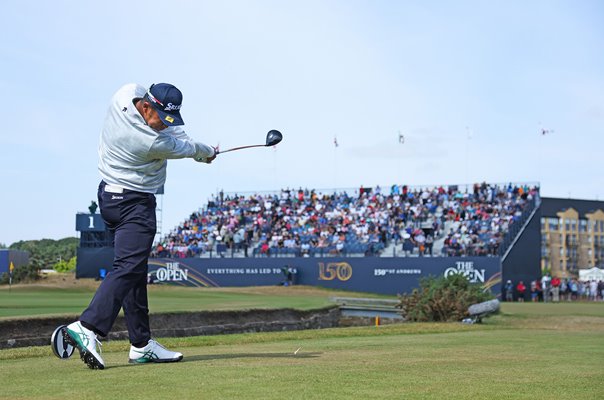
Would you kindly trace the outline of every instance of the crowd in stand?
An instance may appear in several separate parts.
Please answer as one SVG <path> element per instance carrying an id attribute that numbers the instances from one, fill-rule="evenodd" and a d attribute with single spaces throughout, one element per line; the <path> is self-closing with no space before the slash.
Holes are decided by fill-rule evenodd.
<path id="1" fill-rule="evenodd" d="M 469 190 L 461 190 L 454 186 L 410 189 L 406 186 L 394 185 L 385 192 L 379 187 L 358 189 L 352 194 L 345 191 L 331 194 L 322 194 L 309 189 L 283 190 L 278 194 L 226 195 L 221 194 L 210 200 L 205 208 L 192 214 L 185 222 L 160 240 L 152 255 L 158 257 L 196 257 L 208 252 L 236 251 L 248 256 L 294 255 L 298 256 L 363 254 L 377 255 L 390 244 L 400 245 L 403 255 L 496 255 L 510 226 L 516 222 L 532 199 L 538 194 L 538 188 L 510 184 L 501 186 L 482 183 Z M 436 239 L 444 240 L 441 254 L 432 253 Z"/>
<path id="2" fill-rule="evenodd" d="M 573 278 L 572 279 L 552 277 L 546 274 L 539 280 L 532 280 L 528 286 L 521 280 L 515 284 L 509 279 L 504 286 L 504 295 L 506 301 L 518 301 L 547 302 L 576 301 L 580 300 L 587 301 L 604 301 L 604 281 L 600 280 L 599 281 L 593 280 L 584 281 Z"/>
<path id="3" fill-rule="evenodd" d="M 497 255 L 505 235 L 513 224 L 519 220 L 530 201 L 538 195 L 538 188 L 523 186 L 511 186 L 501 187 L 484 184 L 474 186 L 473 194 L 455 192 L 452 203 L 445 207 L 447 219 L 454 222 L 453 227 L 447 234 L 443 251 L 447 256 L 473 256 Z"/>

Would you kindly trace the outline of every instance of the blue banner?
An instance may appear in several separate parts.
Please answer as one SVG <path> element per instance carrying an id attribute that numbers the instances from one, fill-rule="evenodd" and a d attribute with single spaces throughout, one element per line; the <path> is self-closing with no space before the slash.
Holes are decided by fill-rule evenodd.
<path id="1" fill-rule="evenodd" d="M 204 287 L 247 286 L 259 286 L 288 284 L 290 279 L 293 284 L 316 286 L 362 292 L 387 294 L 392 295 L 411 292 L 414 288 L 418 288 L 420 278 L 431 276 L 439 277 L 454 274 L 462 274 L 472 282 L 481 284 L 496 294 L 500 294 L 501 272 L 501 260 L 497 257 L 429 258 L 368 258 L 257 258 L 201 259 L 197 258 L 179 259 L 150 259 L 149 264 L 149 272 L 152 282 L 157 283 Z"/>
<path id="2" fill-rule="evenodd" d="M 167 284 L 200 287 L 232 287 L 280 285 L 288 283 L 288 271 L 293 284 L 315 286 L 353 291 L 393 295 L 407 293 L 419 287 L 419 280 L 423 277 L 433 276 L 438 277 L 453 274 L 463 274 L 471 281 L 482 285 L 496 295 L 501 294 L 501 259 L 497 257 L 408 257 L 396 258 L 378 257 L 319 258 L 187 258 L 183 259 L 165 258 L 149 259 L 149 280 L 156 284 Z M 112 269 L 113 248 L 79 248 L 78 252 L 76 277 L 99 277 L 101 268 L 108 273 Z"/>

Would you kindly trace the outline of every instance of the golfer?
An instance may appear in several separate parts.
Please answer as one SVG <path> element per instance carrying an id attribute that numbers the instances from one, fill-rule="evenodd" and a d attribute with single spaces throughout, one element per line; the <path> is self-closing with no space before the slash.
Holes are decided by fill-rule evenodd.
<path id="1" fill-rule="evenodd" d="M 102 180 L 98 188 L 98 198 L 101 214 L 109 230 L 114 233 L 114 247 L 115 253 L 112 269 L 100 285 L 87 309 L 82 313 L 79 320 L 67 326 L 67 333 L 79 350 L 82 359 L 91 369 L 103 369 L 105 365 L 97 345 L 97 335 L 107 336 L 121 308 L 123 308 L 131 344 L 128 362 L 135 363 L 180 361 L 183 357 L 181 353 L 168 350 L 151 338 L 148 311 L 147 286 L 147 263 L 156 231 L 155 194 L 165 183 L 167 159 L 192 158 L 196 161 L 209 163 L 216 158 L 216 148 L 189 139 L 181 127 L 184 123 L 180 113 L 182 94 L 174 85 L 163 83 L 151 85 L 148 90 L 138 84 L 128 84 L 119 89 L 111 100 L 100 138 L 99 153 L 99 169 Z"/>

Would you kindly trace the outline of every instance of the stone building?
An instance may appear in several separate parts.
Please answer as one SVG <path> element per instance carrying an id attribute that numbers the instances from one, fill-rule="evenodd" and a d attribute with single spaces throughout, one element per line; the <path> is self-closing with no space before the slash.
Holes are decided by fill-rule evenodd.
<path id="1" fill-rule="evenodd" d="M 561 277 L 578 277 L 578 269 L 587 269 L 604 266 L 604 202 L 572 199 L 543 198 L 541 214 L 541 264 L 542 270 L 549 270 L 551 274 Z"/>

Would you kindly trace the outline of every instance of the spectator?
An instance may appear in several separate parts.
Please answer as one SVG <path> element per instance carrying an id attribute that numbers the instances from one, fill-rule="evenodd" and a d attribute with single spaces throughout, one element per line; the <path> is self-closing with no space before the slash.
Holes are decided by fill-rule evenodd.
<path id="1" fill-rule="evenodd" d="M 595 279 L 589 282 L 589 290 L 590 300 L 595 301 L 597 301 L 598 295 L 598 281 L 597 283 Z"/>
<path id="2" fill-rule="evenodd" d="M 569 296 L 570 292 L 566 278 L 563 279 L 561 279 L 559 289 L 560 287 L 559 292 L 562 299 L 570 300 Z"/>
<path id="3" fill-rule="evenodd" d="M 540 282 L 539 280 L 534 280 L 530 282 L 531 300 L 533 302 L 538 302 L 541 289 Z"/>
<path id="4" fill-rule="evenodd" d="M 508 280 L 505 285 L 504 289 L 505 293 L 505 298 L 507 302 L 513 302 L 513 297 L 514 287 L 511 280 Z"/>
<path id="5" fill-rule="evenodd" d="M 569 284 L 570 294 L 570 299 L 574 301 L 578 299 L 579 286 L 577 281 L 576 279 L 572 279 Z"/>
<path id="6" fill-rule="evenodd" d="M 541 279 L 542 297 L 544 302 L 548 302 L 550 297 L 551 283 L 551 279 L 549 275 L 548 274 L 544 274 Z"/>
<path id="7" fill-rule="evenodd" d="M 426 252 L 431 256 L 433 255 L 433 249 L 434 239 L 432 235 L 427 235 L 426 238 L 425 244 L 426 248 Z"/>
<path id="8" fill-rule="evenodd" d="M 424 255 L 426 238 L 422 230 L 418 230 L 420 231 L 414 236 L 414 240 L 418 248 L 418 253 L 420 257 Z"/>
<path id="9" fill-rule="evenodd" d="M 561 280 L 556 276 L 554 276 L 551 281 L 551 285 L 552 301 L 556 303 L 560 301 L 560 290 Z"/>
<path id="10" fill-rule="evenodd" d="M 525 297 L 524 299 L 526 288 L 526 287 L 523 282 L 524 281 L 519 281 L 519 282 L 516 287 L 517 294 L 517 298 L 518 302 L 524 302 Z"/>

